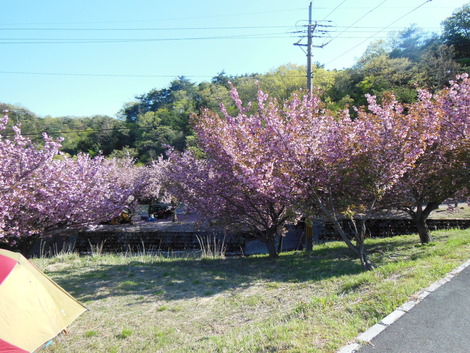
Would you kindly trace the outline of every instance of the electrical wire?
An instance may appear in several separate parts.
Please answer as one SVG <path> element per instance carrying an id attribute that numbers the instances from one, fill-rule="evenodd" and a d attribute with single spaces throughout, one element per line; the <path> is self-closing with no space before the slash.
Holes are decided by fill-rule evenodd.
<path id="1" fill-rule="evenodd" d="M 290 26 L 273 25 L 265 26 L 230 26 L 208 27 L 165 27 L 143 28 L 72 28 L 68 27 L 64 28 L 42 27 L 0 27 L 1 32 L 2 31 L 68 31 L 127 31 L 125 32 L 132 31 L 183 31 L 206 30 L 222 30 L 245 29 L 260 29 L 283 28 L 289 28 Z"/>
<path id="2" fill-rule="evenodd" d="M 58 38 L 8 37 L 0 38 L 0 44 L 8 44 L 12 45 L 17 44 L 93 44 L 116 43 L 134 43 L 157 42 L 182 41 L 219 40 L 261 39 L 276 39 L 289 37 L 288 32 L 266 32 L 264 33 L 238 34 L 194 37 L 147 38 Z M 128 31 L 138 31 L 142 30 L 146 31 L 159 30 L 196 30 L 251 29 L 288 28 L 286 26 L 241 26 L 237 27 L 199 27 L 177 28 L 170 27 L 168 28 L 147 28 L 143 29 L 131 28 L 122 29 Z M 382 28 L 380 27 L 355 27 L 353 26 L 388 0 L 385 0 L 362 16 L 352 24 L 348 26 L 334 37 L 328 43 L 337 38 L 341 38 L 342 34 L 351 29 L 361 29 L 356 31 L 348 31 L 351 33 L 375 33 L 374 28 Z M 120 31 L 121 29 L 105 29 L 101 28 L 87 29 L 70 29 L 63 28 L 59 30 L 95 31 L 105 31 L 109 30 L 114 31 Z M 53 28 L 43 29 L 46 30 L 58 30 Z M 328 30 L 324 34 L 328 33 L 336 31 Z M 17 28 L 14 30 L 24 30 Z M 38 30 L 38 27 L 33 30 Z"/>
<path id="3" fill-rule="evenodd" d="M 327 65 L 335 61 L 341 57 L 355 49 L 369 40 L 375 37 L 375 36 L 399 21 L 413 12 L 417 10 L 429 2 L 433 1 L 431 0 L 426 0 L 426 1 L 411 10 L 394 21 L 388 25 L 384 27 L 371 36 L 362 41 L 358 44 L 344 52 L 328 62 L 328 63 L 325 64 Z"/>
<path id="4" fill-rule="evenodd" d="M 140 19 L 136 20 L 114 21 L 99 21 L 77 22 L 43 22 L 29 23 L 29 25 L 51 25 L 57 24 L 61 25 L 80 24 L 100 24 L 133 23 L 155 22 L 158 21 L 173 21 L 178 20 L 199 19 L 211 18 L 232 17 L 236 17 L 250 15 L 256 15 L 274 13 L 281 13 L 299 11 L 304 10 L 303 6 L 302 8 L 276 9 L 278 10 L 260 11 L 240 13 L 226 13 L 208 16 L 189 16 L 185 17 L 165 18 L 156 18 L 149 20 Z M 8 23 L 3 22 L 2 25 L 18 25 L 14 23 Z M 19 23 L 19 25 L 28 25 L 28 23 Z"/>
<path id="5" fill-rule="evenodd" d="M 78 73 L 63 73 L 41 72 L 37 72 L 15 71 L 0 71 L 0 74 L 36 75 L 53 76 L 67 76 L 100 77 L 127 77 L 134 78 L 132 77 L 139 78 L 174 78 L 182 75 L 164 75 L 142 74 L 112 74 Z M 213 76 L 183 75 L 185 77 L 192 78 L 204 78 L 211 77 Z"/>
<path id="6" fill-rule="evenodd" d="M 331 14 L 332 14 L 346 2 L 348 0 L 343 0 L 340 4 L 335 7 L 329 14 L 324 17 L 322 21 L 326 20 Z"/>
<path id="7" fill-rule="evenodd" d="M 288 34 L 276 32 L 277 33 L 251 34 L 232 35 L 201 37 L 159 38 L 130 38 L 126 39 L 122 38 L 79 38 L 73 39 L 59 38 L 55 39 L 41 38 L 0 38 L 0 44 L 66 44 L 103 43 L 146 42 L 171 41 L 225 40 L 230 39 L 235 40 L 248 39 L 285 38 Z M 329 41 L 340 38 L 355 39 L 365 39 L 360 43 L 327 63 L 327 65 L 346 54 L 373 37 L 378 38 L 377 35 L 397 22 L 404 17 L 415 11 L 422 6 L 431 0 L 426 1 L 385 27 L 353 26 L 388 0 L 384 0 L 353 23 L 340 32 L 333 38 Z M 101 31 L 148 31 L 193 30 L 212 30 L 257 29 L 286 28 L 286 26 L 236 26 L 226 27 L 220 26 L 218 27 L 183 27 L 179 28 L 171 27 L 139 28 L 46 28 L 39 27 L 33 28 L 1 28 L 1 30 L 47 30 L 54 31 L 59 30 L 82 31 L 90 31 L 94 30 Z M 173 78 L 179 75 L 130 74 L 105 74 L 83 73 L 64 73 L 42 72 L 12 71 L 0 71 L 0 74 L 29 75 L 66 76 L 103 77 L 168 78 Z M 342 36 L 347 31 L 350 33 L 369 33 L 373 32 L 373 36 Z M 335 7 L 325 18 L 329 16 L 344 4 L 346 0 L 343 0 L 340 4 Z M 210 76 L 189 75 L 185 77 L 202 78 L 210 77 Z M 379 27 L 380 31 L 370 31 Z M 362 29 L 357 31 L 350 31 L 350 29 Z"/>
<path id="8" fill-rule="evenodd" d="M 383 0 L 382 2 L 372 9 L 366 13 L 353 23 L 330 40 L 327 44 L 330 43 L 335 39 L 340 38 L 338 37 L 349 29 L 353 27 L 353 26 L 364 18 L 368 15 L 374 11 L 386 2 L 388 0 Z"/>
<path id="9" fill-rule="evenodd" d="M 53 76 L 59 76 L 98 77 L 118 77 L 127 78 L 125 77 L 134 78 L 174 78 L 182 76 L 186 78 L 213 78 L 213 75 L 180 75 L 182 74 L 174 75 L 166 75 L 144 74 L 103 74 L 81 73 L 62 73 L 40 72 L 11 71 L 0 71 L 0 74 L 28 75 Z M 286 75 L 282 77 L 290 78 L 305 77 L 305 76 L 290 75 Z"/>
<path id="10" fill-rule="evenodd" d="M 19 37 L 0 38 L 0 44 L 82 44 L 97 43 L 101 44 L 106 43 L 134 43 L 155 42 L 178 41 L 188 41 L 211 40 L 228 40 L 251 39 L 274 39 L 288 37 L 289 35 L 285 32 L 269 32 L 265 33 L 237 34 L 200 37 L 184 37 L 162 38 L 17 38 Z"/>
<path id="11" fill-rule="evenodd" d="M 191 41 L 214 40 L 241 40 L 248 39 L 246 40 L 255 39 L 274 39 L 291 38 L 287 35 L 257 35 L 243 38 L 239 36 L 225 37 L 211 37 L 189 38 L 148 39 L 130 40 L 123 39 L 115 40 L 80 40 L 76 41 L 64 40 L 56 41 L 58 40 L 36 40 L 14 41 L 6 41 L 2 42 L 0 38 L 0 44 L 8 45 L 39 44 L 108 44 L 131 43 L 159 42 L 182 41 Z"/>
<path id="12" fill-rule="evenodd" d="M 78 133 L 76 134 L 85 133 L 90 133 L 108 131 L 113 131 L 130 130 L 134 129 L 145 130 L 150 130 L 154 128 L 152 127 L 136 127 L 132 128 L 126 127 L 122 127 L 120 128 L 95 129 L 79 130 L 57 131 L 49 131 L 51 132 L 46 131 L 38 133 L 34 133 L 24 134 L 22 132 L 22 136 L 42 136 L 43 133 L 46 133 L 48 136 L 60 134 L 65 134 Z M 5 134 L 4 137 L 13 137 L 16 135 L 12 134 Z"/>
<path id="13" fill-rule="evenodd" d="M 45 131 L 38 133 L 20 134 L 23 136 L 27 136 L 32 137 L 37 136 L 37 140 L 45 133 L 50 137 L 55 137 L 52 135 L 58 135 L 71 134 L 75 133 L 79 135 L 84 133 L 88 134 L 92 133 L 96 133 L 108 131 L 123 131 L 128 130 L 126 131 L 135 130 L 152 130 L 156 127 L 149 127 L 137 126 L 135 127 L 117 127 L 111 128 L 95 129 L 79 130 L 57 131 Z M 15 134 L 8 133 L 6 134 L 0 133 L 1 137 L 15 137 Z"/>

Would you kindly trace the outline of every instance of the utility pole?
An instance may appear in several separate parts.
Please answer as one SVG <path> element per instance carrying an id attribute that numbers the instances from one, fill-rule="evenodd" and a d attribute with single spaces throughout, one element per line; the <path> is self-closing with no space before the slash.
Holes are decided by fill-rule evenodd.
<path id="1" fill-rule="evenodd" d="M 329 25 L 318 24 L 316 20 L 313 24 L 312 17 L 312 2 L 310 2 L 309 9 L 309 18 L 307 26 L 307 44 L 303 44 L 299 43 L 306 37 L 303 34 L 300 39 L 297 43 L 294 43 L 294 45 L 300 46 L 302 50 L 306 53 L 307 59 L 307 89 L 311 97 L 313 88 L 312 81 L 313 76 L 312 63 L 312 47 L 322 48 L 329 43 L 325 42 L 321 45 L 313 45 L 313 40 L 314 36 L 313 34 L 317 27 L 333 27 Z M 313 245 L 313 223 L 314 221 L 312 216 L 305 216 L 305 245 L 306 251 L 312 251 Z M 325 38 L 324 35 L 326 35 L 328 31 L 320 29 L 320 33 L 314 38 Z M 300 33 L 304 34 L 306 32 L 304 30 L 300 30 L 292 33 Z M 302 47 L 307 47 L 306 52 Z"/>
<path id="2" fill-rule="evenodd" d="M 316 25 L 312 23 L 312 2 L 310 2 L 309 7 L 309 18 L 307 26 L 307 44 L 300 44 L 300 42 L 303 38 L 293 45 L 302 46 L 307 46 L 306 57 L 307 55 L 307 89 L 310 95 L 312 94 L 312 88 L 313 90 L 312 81 L 312 75 L 313 77 L 312 68 L 312 41 L 313 33 L 315 29 Z M 306 251 L 311 252 L 313 248 L 313 223 L 311 217 L 306 217 L 305 222 L 305 245 Z"/>
<path id="3" fill-rule="evenodd" d="M 313 46 L 312 41 L 313 37 L 313 33 L 318 23 L 312 23 L 312 2 L 310 2 L 309 9 L 309 18 L 307 26 L 307 44 L 300 44 L 300 41 L 304 38 L 302 38 L 296 43 L 293 44 L 301 47 L 306 45 L 307 49 L 306 53 L 307 59 L 307 89 L 310 93 L 312 90 L 312 79 L 313 75 L 312 68 L 312 48 Z"/>
<path id="4" fill-rule="evenodd" d="M 313 77 L 312 68 L 312 34 L 314 30 L 314 28 L 312 25 L 312 2 L 310 2 L 309 9 L 309 18 L 307 34 L 307 88 L 310 93 L 312 92 L 312 75 Z"/>

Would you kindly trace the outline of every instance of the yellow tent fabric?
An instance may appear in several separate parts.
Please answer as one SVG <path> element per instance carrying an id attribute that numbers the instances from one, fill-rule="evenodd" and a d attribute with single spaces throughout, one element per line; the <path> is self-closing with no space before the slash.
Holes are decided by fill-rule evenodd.
<path id="1" fill-rule="evenodd" d="M 56 336 L 70 324 L 87 309 L 64 290 L 40 271 L 30 262 L 20 254 L 0 249 L 0 255 L 6 256 L 16 260 L 16 264 L 9 274 L 3 281 L 0 286 L 0 339 L 24 350 L 32 352 Z"/>

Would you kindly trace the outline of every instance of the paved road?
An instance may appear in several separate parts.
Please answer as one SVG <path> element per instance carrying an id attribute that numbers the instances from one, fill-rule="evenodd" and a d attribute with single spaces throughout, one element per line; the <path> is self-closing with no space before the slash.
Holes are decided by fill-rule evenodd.
<path id="1" fill-rule="evenodd" d="M 360 348 L 357 352 L 364 353 L 470 353 L 470 265 L 448 282 L 431 293 L 407 313 L 370 341 L 371 343 Z"/>

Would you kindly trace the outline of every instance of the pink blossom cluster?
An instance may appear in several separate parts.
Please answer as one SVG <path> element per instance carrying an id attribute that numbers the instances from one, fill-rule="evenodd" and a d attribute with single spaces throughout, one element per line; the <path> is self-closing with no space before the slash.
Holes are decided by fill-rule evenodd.
<path id="1" fill-rule="evenodd" d="M 450 87 L 439 93 L 436 99 L 442 106 L 443 121 L 443 129 L 441 133 L 441 140 L 446 142 L 450 148 L 457 148 L 462 145 L 463 142 L 468 142 L 470 138 L 470 123 L 469 119 L 470 113 L 470 83 L 469 76 L 467 73 L 459 75 L 456 80 L 450 82 Z"/>
<path id="2" fill-rule="evenodd" d="M 362 215 L 363 219 L 385 204 L 386 198 L 437 144 L 465 146 L 468 153 L 468 126 L 469 114 L 468 75 L 463 75 L 436 97 L 424 90 L 419 90 L 417 103 L 404 106 L 391 94 L 384 96 L 380 105 L 374 96 L 368 96 L 368 107 L 356 109 L 357 116 L 352 118 L 348 111 L 332 112 L 326 110 L 318 97 L 304 92 L 297 93 L 282 105 L 259 90 L 257 102 L 243 106 L 236 89 L 232 88 L 232 96 L 239 113 L 233 117 L 223 105 L 219 114 L 206 110 L 193 118 L 193 125 L 199 139 L 199 146 L 206 158 L 198 158 L 190 152 L 179 154 L 171 151 L 170 177 L 172 181 L 172 191 L 184 200 L 208 215 L 246 224 L 257 231 L 260 238 L 269 243 L 273 230 L 278 231 L 288 219 L 292 219 L 295 213 L 306 217 L 320 215 L 334 222 L 348 245 L 360 256 L 365 234 L 365 227 L 357 227 L 355 234 L 356 246 L 351 242 L 337 220 L 340 215 L 353 216 Z M 466 139 L 467 145 L 461 142 Z"/>
<path id="3" fill-rule="evenodd" d="M 163 158 L 163 156 L 159 156 L 158 159 L 153 161 L 148 165 L 139 167 L 133 166 L 133 169 L 140 174 L 135 176 L 134 180 L 138 180 L 140 185 L 137 190 L 136 199 L 145 200 L 152 200 L 167 203 L 171 202 L 171 195 L 167 192 L 166 186 L 168 183 L 167 179 L 168 175 L 167 170 L 169 164 L 168 160 Z"/>
<path id="4" fill-rule="evenodd" d="M 437 209 L 442 202 L 451 197 L 468 195 L 470 188 L 470 85 L 468 74 L 459 75 L 456 80 L 450 82 L 450 86 L 433 95 L 425 90 L 420 90 L 419 94 L 420 100 L 414 107 L 414 114 L 426 118 L 426 122 L 434 133 L 425 136 L 427 142 L 425 151 L 396 184 L 385 197 L 385 204 L 403 210 L 411 215 L 417 225 L 421 242 L 425 243 L 430 241 L 429 231 L 425 223 L 427 218 L 433 210 Z"/>
<path id="5" fill-rule="evenodd" d="M 282 169 L 282 155 L 271 152 L 282 147 L 276 128 L 277 119 L 280 115 L 276 101 L 268 101 L 267 96 L 260 91 L 258 97 L 258 113 L 250 114 L 251 106 L 243 106 L 235 89 L 232 89 L 232 96 L 239 112 L 237 116 L 231 116 L 223 105 L 221 110 L 223 117 L 206 109 L 199 117 L 193 117 L 193 126 L 198 135 L 200 146 L 205 154 L 205 159 L 198 159 L 190 150 L 180 155 L 172 150 L 170 154 L 171 164 L 169 169 L 171 192 L 179 198 L 199 210 L 202 215 L 223 220 L 232 223 L 237 223 L 251 230 L 253 234 L 267 243 L 270 254 L 275 256 L 274 237 L 281 229 L 285 222 L 293 216 L 290 207 L 290 200 L 295 191 L 296 185 L 285 181 L 290 177 L 289 171 Z"/>
<path id="6" fill-rule="evenodd" d="M 22 135 L 19 127 L 15 127 L 15 135 L 14 139 L 0 138 L 0 242 L 14 242 L 18 239 L 40 233 L 46 230 L 63 226 L 91 224 L 106 220 L 120 213 L 124 207 L 131 202 L 139 184 L 136 180 L 125 180 L 129 178 L 121 167 L 118 173 L 116 162 L 108 161 L 101 157 L 92 158 L 84 154 L 72 158 L 59 154 L 60 140 L 55 141 L 44 134 L 44 144 L 36 145 Z M 0 128 L 3 129 L 8 119 L 6 114 L 1 121 Z"/>

